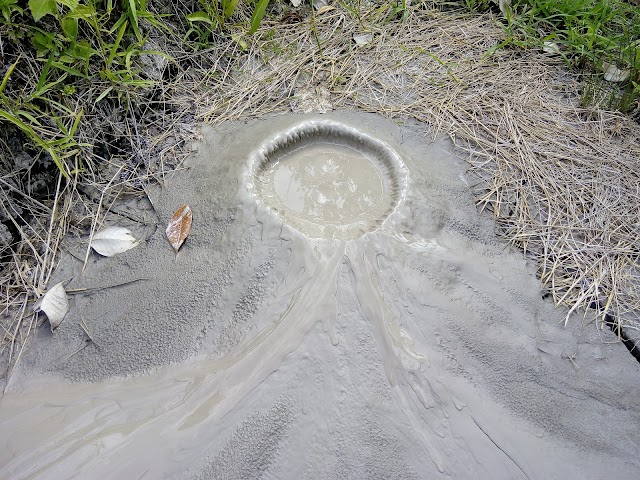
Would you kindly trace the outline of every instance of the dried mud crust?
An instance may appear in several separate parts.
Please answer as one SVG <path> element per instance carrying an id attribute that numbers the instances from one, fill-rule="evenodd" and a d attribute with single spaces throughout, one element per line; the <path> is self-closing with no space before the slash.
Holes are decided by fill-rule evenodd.
<path id="1" fill-rule="evenodd" d="M 640 367 L 610 333 L 572 318 L 568 329 L 561 326 L 565 313 L 544 300 L 535 277 L 520 253 L 510 251 L 495 235 L 493 219 L 477 212 L 462 160 L 455 156 L 449 140 L 427 143 L 421 130 L 394 124 L 375 115 L 344 111 L 322 117 L 354 127 L 389 144 L 403 159 L 408 171 L 406 196 L 381 227 L 352 241 L 311 240 L 284 223 L 256 199 L 245 181 L 251 153 L 267 139 L 315 116 L 276 116 L 247 124 L 233 123 L 214 129 L 206 127 L 197 154 L 186 163 L 188 169 L 168 179 L 164 189 L 150 193 L 160 226 L 168 221 L 177 204 L 188 203 L 194 212 L 193 232 L 176 257 L 159 228 L 139 247 L 111 259 L 94 256 L 83 274 L 80 261 L 72 260 L 55 275 L 72 279 L 68 288 L 124 285 L 75 294 L 71 311 L 54 335 L 42 328 L 25 355 L 11 386 L 23 394 L 6 393 L 0 412 L 0 423 L 9 430 L 18 426 L 32 439 L 27 448 L 0 448 L 0 474 L 16 479 L 48 451 L 57 468 L 77 469 L 78 476 L 108 468 L 111 476 L 184 477 L 188 465 L 191 478 L 248 476 L 282 478 L 520 478 L 632 478 L 638 468 Z M 41 438 L 42 425 L 49 422 L 53 404 L 57 415 L 95 419 L 99 424 L 91 441 L 104 445 L 97 458 L 86 448 L 84 461 L 73 465 L 51 453 L 51 435 Z M 81 421 L 66 426 L 65 442 L 87 444 Z M 116 444 L 104 436 L 133 423 L 137 425 Z M 93 339 L 87 347 L 79 322 L 85 323 Z M 39 392 L 36 381 L 42 372 L 50 382 Z M 53 373 L 79 383 L 58 382 Z"/>

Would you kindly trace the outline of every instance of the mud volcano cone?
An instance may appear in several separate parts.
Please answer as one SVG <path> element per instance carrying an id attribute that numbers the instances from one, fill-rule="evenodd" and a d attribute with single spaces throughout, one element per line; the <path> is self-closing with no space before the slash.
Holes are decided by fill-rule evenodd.
<path id="1" fill-rule="evenodd" d="M 85 269 L 72 255 L 62 259 L 54 279 L 74 294 L 67 316 L 55 332 L 41 328 L 24 355 L 7 393 L 0 400 L 0 432 L 13 432 L 0 437 L 0 478 L 369 479 L 624 479 L 637 477 L 640 415 L 640 366 L 608 330 L 600 331 L 578 316 L 564 329 L 565 312 L 542 299 L 534 269 L 496 235 L 492 217 L 478 213 L 464 163 L 448 139 L 431 137 L 424 125 L 400 125 L 374 115 L 336 111 L 324 116 L 283 116 L 203 128 L 203 139 L 182 169 L 150 193 L 154 209 L 141 200 L 137 207 L 151 220 L 139 246 L 111 258 L 92 256 Z M 193 210 L 191 233 L 177 256 L 165 238 L 166 219 L 183 203 Z"/>

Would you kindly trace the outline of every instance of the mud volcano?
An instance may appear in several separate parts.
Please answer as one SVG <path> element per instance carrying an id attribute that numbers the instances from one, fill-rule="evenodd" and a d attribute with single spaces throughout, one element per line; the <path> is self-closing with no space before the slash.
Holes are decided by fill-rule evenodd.
<path id="1" fill-rule="evenodd" d="M 575 313 L 563 329 L 566 312 L 543 300 L 534 271 L 520 252 L 513 251 L 496 236 L 492 217 L 477 212 L 465 164 L 446 137 L 433 140 L 424 124 L 396 124 L 379 116 L 353 112 L 336 112 L 322 116 L 281 116 L 202 128 L 203 136 L 183 170 L 169 176 L 148 195 L 122 206 L 107 222 L 124 222 L 142 241 L 138 247 L 110 259 L 94 255 L 83 273 L 84 241 L 71 245 L 52 282 L 67 281 L 71 310 L 53 336 L 46 325 L 37 332 L 0 403 L 0 478 L 78 478 L 367 480 L 371 479 L 514 480 L 636 478 L 640 467 L 640 366 L 610 331 L 600 331 Z M 195 216 L 190 237 L 176 257 L 163 232 L 177 205 L 189 204 Z"/>
<path id="2" fill-rule="evenodd" d="M 248 183 L 255 192 L 257 198 L 271 208 L 285 222 L 312 238 L 352 239 L 376 228 L 384 221 L 402 198 L 406 185 L 406 170 L 399 156 L 386 144 L 352 128 L 336 122 L 324 121 L 308 121 L 294 127 L 270 140 L 251 156 L 248 172 Z"/>

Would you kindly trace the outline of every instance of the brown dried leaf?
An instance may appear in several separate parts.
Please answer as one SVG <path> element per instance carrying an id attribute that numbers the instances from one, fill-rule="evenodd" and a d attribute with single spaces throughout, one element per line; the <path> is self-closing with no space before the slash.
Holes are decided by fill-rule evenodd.
<path id="1" fill-rule="evenodd" d="M 171 221 L 166 230 L 166 234 L 169 241 L 174 250 L 177 254 L 181 246 L 189 235 L 192 223 L 192 213 L 191 208 L 187 205 L 181 205 L 174 213 Z"/>

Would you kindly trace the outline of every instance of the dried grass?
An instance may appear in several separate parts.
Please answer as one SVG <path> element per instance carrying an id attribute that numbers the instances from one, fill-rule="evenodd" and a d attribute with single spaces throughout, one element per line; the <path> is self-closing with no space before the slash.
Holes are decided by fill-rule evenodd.
<path id="1" fill-rule="evenodd" d="M 161 180 L 165 171 L 178 168 L 198 120 L 216 125 L 225 121 L 290 111 L 305 90 L 328 91 L 334 108 L 355 108 L 378 113 L 399 121 L 410 118 L 425 123 L 426 132 L 447 132 L 468 155 L 471 172 L 478 177 L 476 192 L 480 208 L 492 212 L 503 235 L 537 262 L 542 283 L 555 301 L 574 311 L 593 306 L 602 322 L 608 313 L 631 330 L 639 328 L 640 155 L 640 126 L 629 117 L 619 113 L 581 108 L 579 78 L 569 74 L 558 58 L 539 52 L 494 49 L 504 38 L 493 17 L 444 12 L 416 6 L 405 23 L 385 23 L 371 10 L 356 18 L 340 7 L 299 24 L 264 23 L 245 52 L 232 40 L 198 54 L 181 50 L 180 41 L 164 43 L 178 66 L 173 81 L 156 86 L 153 95 L 139 97 L 137 118 L 113 121 L 113 111 L 96 112 L 93 125 L 80 131 L 85 142 L 103 128 L 123 128 L 131 144 L 130 155 L 107 160 L 91 157 L 81 185 L 60 187 L 54 209 L 27 199 L 35 220 L 20 245 L 13 246 L 14 270 L 3 269 L 0 290 L 5 303 L 2 348 L 13 359 L 37 323 L 28 306 L 43 290 L 54 265 L 55 252 L 65 232 L 85 235 L 108 215 L 115 199 L 126 193 L 141 194 L 144 183 Z M 358 48 L 351 37 L 366 32 L 374 32 L 374 42 Z M 0 179 L 0 195 L 8 196 L 6 176 Z"/>

